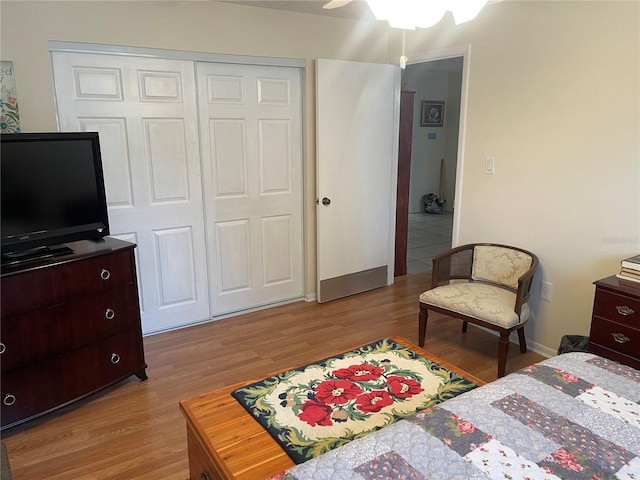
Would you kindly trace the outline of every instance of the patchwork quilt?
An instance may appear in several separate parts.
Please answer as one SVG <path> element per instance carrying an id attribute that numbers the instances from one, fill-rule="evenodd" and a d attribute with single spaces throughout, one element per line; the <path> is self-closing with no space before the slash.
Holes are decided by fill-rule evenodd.
<path id="1" fill-rule="evenodd" d="M 553 357 L 417 413 L 369 435 L 294 467 L 274 478 L 290 480 L 457 479 L 560 479 L 622 480 L 640 479 L 640 371 L 588 353 L 574 352 Z"/>

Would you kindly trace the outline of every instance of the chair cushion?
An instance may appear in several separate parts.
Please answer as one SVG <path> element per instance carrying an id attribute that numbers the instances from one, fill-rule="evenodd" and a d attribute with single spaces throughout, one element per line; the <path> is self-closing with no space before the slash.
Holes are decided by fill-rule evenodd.
<path id="1" fill-rule="evenodd" d="M 421 294 L 420 301 L 425 304 L 439 307 L 488 322 L 506 328 L 510 328 L 527 320 L 531 311 L 526 303 L 522 306 L 520 318 L 514 311 L 516 297 L 514 293 L 499 287 L 478 283 L 458 283 L 460 284 L 443 285 L 427 291 Z"/>
<path id="2" fill-rule="evenodd" d="M 495 246 L 479 245 L 474 248 L 472 276 L 473 280 L 487 281 L 507 286 L 516 289 L 518 288 L 518 278 L 528 271 L 531 266 L 532 260 L 531 256 L 521 251 L 503 247 Z"/>

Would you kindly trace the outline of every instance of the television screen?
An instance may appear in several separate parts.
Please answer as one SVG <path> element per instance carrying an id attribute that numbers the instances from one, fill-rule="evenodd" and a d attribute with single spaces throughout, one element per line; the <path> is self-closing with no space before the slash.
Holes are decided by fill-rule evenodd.
<path id="1" fill-rule="evenodd" d="M 36 134 L 5 134 L 0 136 L 1 238 L 3 255 L 35 249 L 45 250 L 50 246 L 80 240 L 99 239 L 109 234 L 107 210 L 98 134 L 88 132 L 74 133 L 60 132 Z"/>

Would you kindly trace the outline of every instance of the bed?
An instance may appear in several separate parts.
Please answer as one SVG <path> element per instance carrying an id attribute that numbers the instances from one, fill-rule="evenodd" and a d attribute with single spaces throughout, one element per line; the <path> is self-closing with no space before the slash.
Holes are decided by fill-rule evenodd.
<path id="1" fill-rule="evenodd" d="M 553 357 L 446 401 L 306 462 L 295 466 L 271 478 L 290 480 L 461 479 L 640 479 L 640 371 L 588 353 L 574 352 Z"/>

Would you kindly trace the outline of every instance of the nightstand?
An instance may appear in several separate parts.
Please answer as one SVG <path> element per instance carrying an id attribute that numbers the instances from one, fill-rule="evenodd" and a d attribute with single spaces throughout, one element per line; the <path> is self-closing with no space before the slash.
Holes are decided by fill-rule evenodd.
<path id="1" fill-rule="evenodd" d="M 640 283 L 620 279 L 615 276 L 611 276 L 594 282 L 596 287 L 594 301 L 588 351 L 618 362 L 640 369 Z"/>

